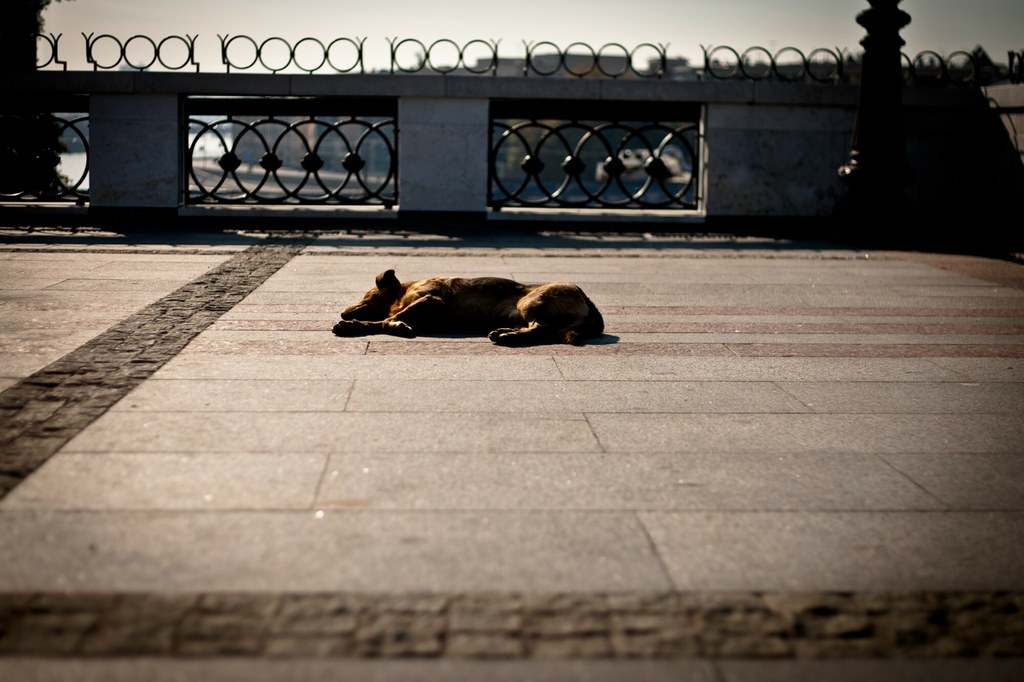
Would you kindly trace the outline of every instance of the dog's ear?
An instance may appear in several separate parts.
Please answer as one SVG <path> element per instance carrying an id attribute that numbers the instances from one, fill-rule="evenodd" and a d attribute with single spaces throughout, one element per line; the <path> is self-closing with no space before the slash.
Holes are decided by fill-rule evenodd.
<path id="1" fill-rule="evenodd" d="M 377 276 L 375 283 L 378 289 L 382 291 L 390 291 L 400 288 L 400 283 L 395 274 L 394 269 L 390 269 Z"/>

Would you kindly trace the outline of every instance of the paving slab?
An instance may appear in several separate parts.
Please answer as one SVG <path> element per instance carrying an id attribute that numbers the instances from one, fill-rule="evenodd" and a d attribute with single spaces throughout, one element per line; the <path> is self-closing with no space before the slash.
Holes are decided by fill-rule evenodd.
<path id="1" fill-rule="evenodd" d="M 228 355 L 244 354 L 277 355 L 363 355 L 366 351 L 368 341 L 360 338 L 341 339 L 328 335 L 329 331 L 291 332 L 267 331 L 251 332 L 211 330 L 194 341 L 187 351 L 191 353 L 214 353 Z"/>
<path id="2" fill-rule="evenodd" d="M 406 379 L 411 381 L 450 380 L 477 380 L 514 381 L 562 380 L 562 375 L 554 358 L 542 356 L 462 356 L 453 362 L 449 357 L 407 356 L 389 357 L 358 355 L 332 355 L 328 361 L 319 356 L 293 355 L 269 355 L 258 353 L 230 355 L 191 352 L 187 350 L 162 367 L 159 379 L 196 379 L 223 380 L 238 379 L 261 380 L 321 380 L 332 381 Z"/>
<path id="3" fill-rule="evenodd" d="M 970 364 L 965 358 L 955 371 L 940 359 L 902 358 L 876 358 L 738 357 L 733 354 L 727 357 L 643 356 L 625 354 L 617 357 L 569 356 L 554 357 L 553 361 L 566 380 L 626 380 L 647 382 L 660 381 L 736 381 L 829 381 L 845 387 L 848 383 L 863 381 L 954 381 L 970 377 L 982 378 L 977 374 L 982 371 L 987 381 L 994 375 L 1007 380 L 1014 370 L 1024 376 L 1024 362 L 1017 359 L 998 360 L 982 359 Z"/>
<path id="4" fill-rule="evenodd" d="M 529 511 L 441 512 L 370 512 L 358 510 L 185 512 L 174 514 L 159 512 L 121 513 L 114 511 L 71 512 L 4 510 L 0 532 L 0 592 L 238 592 L 482 592 L 495 589 L 512 592 L 666 590 L 670 586 L 641 524 L 633 514 Z"/>
<path id="5" fill-rule="evenodd" d="M 182 380 L 161 378 L 140 385 L 114 407 L 112 411 L 177 412 L 315 412 L 328 413 L 345 411 L 352 390 L 353 380 L 288 379 L 266 380 L 236 379 L 190 379 Z"/>
<path id="6" fill-rule="evenodd" d="M 914 512 L 892 511 L 888 512 L 752 512 L 643 512 L 639 514 L 666 564 L 675 588 L 683 590 L 787 590 L 804 589 L 842 592 L 873 589 L 938 591 L 976 588 L 982 585 L 1013 591 L 1024 589 L 1024 576 L 1019 569 L 1024 559 L 1024 512 Z"/>
<path id="7" fill-rule="evenodd" d="M 298 452 L 268 454 L 187 452 L 183 453 L 107 454 L 57 454 L 28 480 L 12 492 L 2 503 L 4 509 L 110 510 L 148 510 L 307 509 L 311 506 L 324 469 L 326 455 Z"/>
<path id="8" fill-rule="evenodd" d="M 992 385 L 979 382 L 869 382 L 846 383 L 841 388 L 834 383 L 816 382 L 781 382 L 777 385 L 814 412 L 837 414 L 844 413 L 919 414 L 994 414 L 1017 415 L 1024 414 L 1024 384 L 1006 383 Z"/>
<path id="9" fill-rule="evenodd" d="M 116 296 L 100 296 L 93 292 L 74 290 L 61 290 L 57 289 L 12 291 L 4 296 L 3 308 L 14 310 L 29 310 L 45 312 L 73 312 L 77 310 L 112 312 L 121 313 L 126 315 L 160 297 L 158 291 L 140 291 L 127 288 L 117 292 Z M 162 291 L 169 292 L 176 288 L 173 284 L 168 283 Z"/>
<path id="10" fill-rule="evenodd" d="M 214 452 L 337 452 L 366 451 L 400 452 L 412 449 L 423 452 L 510 451 L 599 451 L 598 443 L 583 414 L 508 414 L 499 418 L 487 413 L 409 413 L 398 419 L 391 413 L 340 413 L 330 417 L 318 412 L 134 412 L 127 410 L 112 410 L 101 417 L 89 428 L 67 445 L 65 452 L 185 452 L 199 450 Z"/>
<path id="11" fill-rule="evenodd" d="M 506 453 L 485 454 L 361 453 L 330 455 L 316 503 L 323 506 L 398 509 L 491 509 L 692 510 L 904 510 L 945 509 L 945 505 L 917 484 L 917 477 L 896 469 L 874 455 L 810 455 L 718 454 L 548 453 L 538 454 Z M 1019 470 L 1016 484 L 1006 482 L 1002 486 L 1004 501 L 1020 487 Z"/>
<path id="12" fill-rule="evenodd" d="M 356 380 L 345 409 L 355 412 L 489 412 L 500 413 L 549 412 L 599 412 L 632 413 L 667 412 L 695 413 L 805 412 L 808 408 L 781 388 L 769 382 L 660 382 L 653 386 L 627 381 L 415 381 L 401 380 Z"/>
<path id="13" fill-rule="evenodd" d="M 933 363 L 954 373 L 960 378 L 970 381 L 981 381 L 991 383 L 1011 382 L 1015 383 L 1020 382 L 1024 376 L 1024 365 L 1020 361 L 1007 358 L 933 358 Z"/>
<path id="14" fill-rule="evenodd" d="M 950 508 L 964 510 L 1018 510 L 1024 497 L 1024 457 L 1017 451 L 1011 454 L 949 454 L 937 457 L 934 453 L 922 454 L 885 454 L 883 459 L 918 485 Z"/>
<path id="15" fill-rule="evenodd" d="M 937 453 L 1015 453 L 1024 448 L 1024 425 L 1000 415 L 960 414 L 640 414 L 594 413 L 587 416 L 603 449 L 614 452 L 759 452 L 767 454 L 786 453 L 918 453 L 924 450 Z"/>
<path id="16" fill-rule="evenodd" d="M 135 253 L 120 254 L 98 253 L 77 250 L 66 252 L 5 252 L 11 257 L 0 260 L 0 308 L 7 320 L 0 331 L 0 360 L 8 353 L 16 356 L 0 363 L 0 376 L 22 378 L 58 359 L 130 314 L 195 278 L 222 262 L 226 256 L 194 256 L 170 260 L 165 256 Z"/>

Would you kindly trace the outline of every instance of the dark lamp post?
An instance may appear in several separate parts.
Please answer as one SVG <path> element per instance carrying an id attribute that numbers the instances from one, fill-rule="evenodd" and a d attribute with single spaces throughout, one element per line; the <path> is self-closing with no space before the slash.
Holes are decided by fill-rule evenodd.
<path id="1" fill-rule="evenodd" d="M 868 31 L 861 43 L 864 49 L 859 97 L 849 162 L 839 168 L 839 176 L 847 187 L 847 192 L 837 206 L 837 215 L 848 222 L 843 226 L 854 234 L 869 235 L 879 218 L 890 216 L 907 216 L 908 206 L 903 190 L 913 176 L 905 161 L 905 144 L 902 115 L 902 78 L 901 47 L 905 44 L 898 32 L 910 22 L 910 15 L 896 7 L 901 0 L 869 0 L 870 8 L 857 15 L 857 22 Z"/>

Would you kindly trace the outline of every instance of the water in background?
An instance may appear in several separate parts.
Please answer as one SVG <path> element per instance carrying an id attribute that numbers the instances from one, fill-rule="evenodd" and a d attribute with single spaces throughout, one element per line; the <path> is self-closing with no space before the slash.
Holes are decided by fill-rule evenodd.
<path id="1" fill-rule="evenodd" d="M 87 165 L 87 154 L 84 152 L 70 152 L 65 152 L 60 155 L 60 162 L 57 168 L 58 172 L 61 176 L 63 181 L 68 185 L 69 189 L 75 189 L 75 186 L 81 178 L 81 184 L 78 184 L 77 191 L 82 192 L 87 192 L 89 188 L 89 176 L 86 171 Z"/>

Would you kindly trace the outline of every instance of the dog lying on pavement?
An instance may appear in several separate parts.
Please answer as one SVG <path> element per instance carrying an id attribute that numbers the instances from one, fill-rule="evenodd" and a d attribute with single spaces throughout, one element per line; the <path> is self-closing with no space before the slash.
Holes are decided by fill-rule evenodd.
<path id="1" fill-rule="evenodd" d="M 525 285 L 512 280 L 491 277 L 479 278 L 435 277 L 403 283 L 398 280 L 393 269 L 377 275 L 375 287 L 366 293 L 362 300 L 341 312 L 342 321 L 334 326 L 333 333 L 339 336 L 358 336 L 372 334 L 386 334 L 408 338 L 421 334 L 468 334 L 485 333 L 492 342 L 505 346 L 523 346 L 553 343 L 578 344 L 603 334 L 604 325 L 601 313 L 578 286 L 563 281 L 537 285 Z"/>

